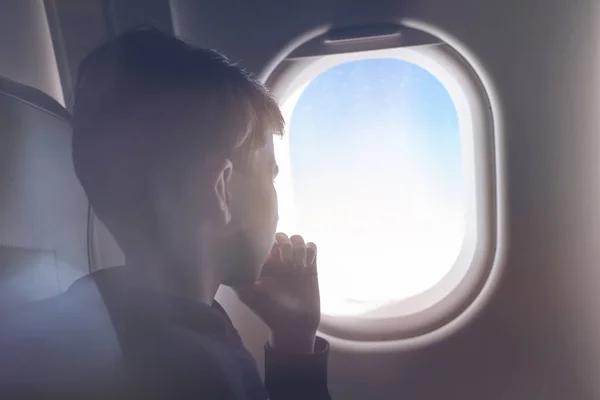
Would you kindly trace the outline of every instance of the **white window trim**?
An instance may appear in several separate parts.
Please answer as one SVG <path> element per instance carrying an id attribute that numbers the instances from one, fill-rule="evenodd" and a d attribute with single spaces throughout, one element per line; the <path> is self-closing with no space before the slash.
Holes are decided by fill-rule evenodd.
<path id="1" fill-rule="evenodd" d="M 464 242 L 459 257 L 447 275 L 435 286 L 417 295 L 401 301 L 394 308 L 394 318 L 322 316 L 320 334 L 338 346 L 356 348 L 377 345 L 387 348 L 413 344 L 427 336 L 437 336 L 446 324 L 460 315 L 476 298 L 490 275 L 495 255 L 497 240 L 496 168 L 493 131 L 494 127 L 489 98 L 478 76 L 468 63 L 446 43 L 416 47 L 367 51 L 293 60 L 282 63 L 270 80 L 271 90 L 284 106 L 283 111 L 288 122 L 295 105 L 306 86 L 320 73 L 340 63 L 368 58 L 398 58 L 418 65 L 433 74 L 447 89 L 457 110 L 461 135 L 466 218 Z M 279 165 L 283 173 L 289 170 L 289 164 Z M 281 145 L 287 146 L 285 138 Z"/>

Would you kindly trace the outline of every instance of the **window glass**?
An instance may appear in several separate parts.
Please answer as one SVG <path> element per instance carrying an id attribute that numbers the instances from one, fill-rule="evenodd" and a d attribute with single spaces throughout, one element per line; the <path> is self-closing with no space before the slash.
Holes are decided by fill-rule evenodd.
<path id="1" fill-rule="evenodd" d="M 301 234 L 318 245 L 322 311 L 329 315 L 361 315 L 382 306 L 423 292 L 439 282 L 452 267 L 462 248 L 466 213 L 463 187 L 460 133 L 457 113 L 450 96 L 440 81 L 423 68 L 398 58 L 377 58 L 345 62 L 321 73 L 287 100 L 283 108 L 288 115 L 286 136 L 276 142 L 276 154 L 281 172 L 276 184 L 280 203 L 280 231 Z"/>

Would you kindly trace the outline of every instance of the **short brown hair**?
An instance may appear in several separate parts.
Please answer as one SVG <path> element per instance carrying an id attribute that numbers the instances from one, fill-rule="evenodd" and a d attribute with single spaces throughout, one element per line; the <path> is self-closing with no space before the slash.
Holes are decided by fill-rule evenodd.
<path id="1" fill-rule="evenodd" d="M 193 47 L 177 38 L 152 28 L 141 28 L 122 35 L 100 46 L 85 58 L 79 68 L 74 97 L 73 161 L 76 173 L 98 217 L 147 219 L 152 211 L 152 204 L 148 204 L 149 186 L 157 170 L 199 159 L 208 154 L 222 154 L 231 158 L 265 145 L 269 136 L 283 131 L 283 119 L 276 102 L 261 83 L 216 51 Z M 234 168 L 245 168 L 234 161 Z"/>

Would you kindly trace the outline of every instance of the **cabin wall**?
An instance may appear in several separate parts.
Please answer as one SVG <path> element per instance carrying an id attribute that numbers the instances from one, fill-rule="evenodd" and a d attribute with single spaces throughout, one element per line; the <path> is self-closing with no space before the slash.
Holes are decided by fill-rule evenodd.
<path id="1" fill-rule="evenodd" d="M 599 50 L 595 43 L 598 33 L 598 4 L 592 1 L 530 0 L 484 1 L 480 0 L 334 1 L 256 1 L 252 12 L 240 10 L 239 1 L 211 1 L 171 0 L 175 32 L 198 44 L 218 48 L 257 74 L 269 69 L 281 50 L 302 35 L 333 23 L 340 25 L 361 22 L 401 20 L 437 34 L 464 54 L 481 72 L 496 106 L 500 204 L 502 208 L 498 266 L 504 269 L 503 279 L 492 297 L 461 331 L 428 348 L 369 354 L 333 351 L 330 361 L 330 383 L 334 398 L 351 399 L 443 398 L 462 399 L 599 399 L 600 387 L 592 377 L 600 373 L 599 269 L 600 249 L 597 242 L 600 220 L 598 184 L 598 92 Z M 266 330 L 226 291 L 220 296 L 236 320 L 250 347 L 260 360 Z"/>

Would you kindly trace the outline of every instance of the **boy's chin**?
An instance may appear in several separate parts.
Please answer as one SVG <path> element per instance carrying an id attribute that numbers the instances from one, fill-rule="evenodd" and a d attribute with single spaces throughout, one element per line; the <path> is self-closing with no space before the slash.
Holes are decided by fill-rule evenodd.
<path id="1" fill-rule="evenodd" d="M 244 269 L 240 271 L 236 271 L 237 273 L 227 278 L 222 284 L 234 288 L 240 288 L 249 286 L 253 284 L 257 281 L 260 276 L 261 271 L 263 263 L 255 264 L 260 266 L 253 268 L 250 264 L 246 264 Z"/>

